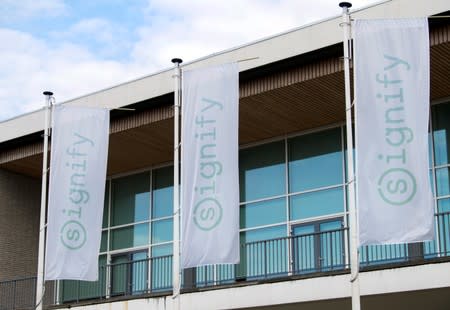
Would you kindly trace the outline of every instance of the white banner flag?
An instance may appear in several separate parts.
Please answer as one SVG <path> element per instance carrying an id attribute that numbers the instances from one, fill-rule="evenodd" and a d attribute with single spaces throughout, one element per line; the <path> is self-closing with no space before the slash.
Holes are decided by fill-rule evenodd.
<path id="1" fill-rule="evenodd" d="M 429 240 L 434 238 L 434 220 L 433 201 L 429 177 L 428 133 L 429 111 L 429 43 L 428 22 L 426 18 L 420 19 L 380 20 L 356 20 L 354 30 L 355 64 L 357 187 L 357 201 L 360 237 L 360 245 L 405 243 Z"/>
<path id="2" fill-rule="evenodd" d="M 104 200 L 109 131 L 109 111 L 105 109 L 74 107 L 62 105 L 55 107 L 53 111 L 53 124 L 51 145 L 50 181 L 49 188 L 48 219 L 45 270 L 45 280 L 68 279 L 94 281 L 98 279 L 98 259 L 101 237 L 101 231 Z"/>
<path id="3" fill-rule="evenodd" d="M 181 261 L 182 268 L 211 264 L 228 263 L 233 264 L 239 262 L 239 189 L 238 166 L 238 65 L 233 63 L 197 70 L 187 71 L 183 74 L 182 101 L 182 121 L 181 198 L 182 235 L 181 246 Z"/>

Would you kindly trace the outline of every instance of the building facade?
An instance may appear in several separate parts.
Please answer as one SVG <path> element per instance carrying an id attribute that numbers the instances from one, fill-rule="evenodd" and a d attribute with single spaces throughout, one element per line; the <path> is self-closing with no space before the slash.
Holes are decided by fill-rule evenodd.
<path id="1" fill-rule="evenodd" d="M 177 296 L 183 309 L 350 309 L 350 292 L 348 220 L 344 91 L 341 18 L 336 17 L 183 65 L 187 69 L 255 57 L 259 59 L 240 63 L 240 97 L 239 142 L 240 224 L 241 262 L 237 265 L 218 265 L 183 270 L 181 295 Z M 89 106 L 105 106 L 111 109 L 110 143 L 100 256 L 99 280 L 95 282 L 65 281 L 47 283 L 43 304 L 48 308 L 111 309 L 172 309 L 173 207 L 173 81 L 171 69 L 72 100 L 62 104 Z M 430 19 L 431 88 L 430 101 L 430 178 L 434 192 L 436 240 L 422 243 L 363 247 L 359 248 L 362 309 L 449 309 L 450 305 L 450 64 L 450 24 L 448 18 Z M 0 122 L 0 309 L 20 309 L 33 307 L 36 279 L 42 157 L 43 110 Z M 405 0 L 392 0 L 352 13 L 352 18 L 380 18 L 447 15 L 450 9 L 448 1 L 437 0 L 411 4 Z M 133 111 L 113 110 L 121 107 L 133 108 Z"/>

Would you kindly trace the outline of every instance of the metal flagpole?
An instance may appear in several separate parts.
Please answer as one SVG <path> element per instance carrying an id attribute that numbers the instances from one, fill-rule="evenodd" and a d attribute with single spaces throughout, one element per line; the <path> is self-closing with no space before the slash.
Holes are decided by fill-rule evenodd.
<path id="1" fill-rule="evenodd" d="M 42 95 L 45 95 L 46 104 L 44 110 L 45 115 L 44 132 L 44 140 L 43 161 L 42 180 L 41 195 L 40 218 L 39 244 L 38 255 L 38 269 L 37 274 L 36 297 L 36 304 L 35 308 L 38 310 L 42 310 L 42 303 L 44 292 L 44 271 L 45 249 L 45 236 L 46 226 L 45 222 L 46 218 L 47 186 L 48 164 L 48 148 L 49 126 L 49 121 L 50 107 L 53 93 L 49 91 L 44 91 Z"/>
<path id="2" fill-rule="evenodd" d="M 179 136 L 180 126 L 180 110 L 181 102 L 180 98 L 181 80 L 181 72 L 180 65 L 183 61 L 177 57 L 171 60 L 174 65 L 174 111 L 174 176 L 173 211 L 174 215 L 173 226 L 173 236 L 174 240 L 173 251 L 173 299 L 174 305 L 173 309 L 180 310 L 180 289 L 181 283 L 180 278 L 181 274 L 180 261 L 180 197 L 179 178 L 180 174 L 179 170 L 180 142 Z"/>
<path id="3" fill-rule="evenodd" d="M 359 273 L 358 246 L 358 237 L 355 196 L 355 183 L 353 151 L 352 115 L 351 95 L 350 86 L 350 58 L 349 54 L 350 34 L 350 21 L 349 8 L 353 5 L 348 2 L 342 2 L 338 5 L 342 8 L 342 24 L 344 31 L 344 39 L 343 43 L 344 49 L 344 64 L 345 86 L 346 118 L 347 155 L 348 162 L 347 164 L 349 205 L 350 227 L 350 262 L 351 274 L 352 310 L 360 310 L 360 296 Z"/>

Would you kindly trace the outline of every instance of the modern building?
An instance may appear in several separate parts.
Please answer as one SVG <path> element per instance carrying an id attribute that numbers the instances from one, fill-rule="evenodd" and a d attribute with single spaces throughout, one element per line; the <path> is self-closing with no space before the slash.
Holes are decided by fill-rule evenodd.
<path id="1" fill-rule="evenodd" d="M 241 260 L 239 265 L 211 266 L 184 270 L 180 296 L 181 309 L 280 309 L 328 310 L 351 309 L 349 259 L 344 86 L 341 16 L 338 16 L 191 62 L 181 68 L 188 69 L 257 57 L 240 63 L 240 96 L 239 141 Z M 63 281 L 47 283 L 43 303 L 46 308 L 105 309 L 172 309 L 173 199 L 173 109 L 174 97 L 172 68 L 69 101 L 62 104 L 111 108 L 110 138 L 100 261 L 100 277 L 98 282 Z M 360 247 L 360 280 L 362 309 L 433 310 L 450 308 L 450 18 L 450 2 L 446 0 L 414 1 L 390 0 L 353 12 L 352 18 L 391 18 L 446 15 L 447 18 L 430 18 L 431 91 L 430 154 L 429 170 L 434 193 L 436 240 L 432 242 Z M 0 123 L 0 309 L 33 309 L 37 264 L 43 143 L 44 112 L 39 110 Z M 126 111 L 117 108 L 133 108 Z"/>

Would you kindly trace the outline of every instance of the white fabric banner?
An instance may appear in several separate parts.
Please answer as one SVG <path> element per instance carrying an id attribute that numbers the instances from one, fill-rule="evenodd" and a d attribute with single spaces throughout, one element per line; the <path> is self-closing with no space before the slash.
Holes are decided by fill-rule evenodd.
<path id="1" fill-rule="evenodd" d="M 102 219 L 104 202 L 109 130 L 109 111 L 105 109 L 76 107 L 61 105 L 53 108 L 53 125 L 51 140 L 50 185 L 49 183 L 48 218 L 45 269 L 45 280 L 68 279 L 94 281 L 98 279 L 98 258 L 100 246 Z"/>
<path id="2" fill-rule="evenodd" d="M 405 243 L 422 241 L 434 239 L 434 215 L 433 198 L 429 178 L 428 132 L 429 112 L 429 43 L 428 22 L 426 18 L 416 19 L 374 20 L 357 20 L 354 26 L 355 68 L 357 196 L 360 245 Z"/>
<path id="3" fill-rule="evenodd" d="M 185 268 L 203 265 L 227 263 L 232 264 L 239 262 L 239 191 L 238 158 L 238 64 L 233 63 L 184 72 L 182 84 L 182 135 L 181 184 L 181 215 L 182 221 L 181 236 L 181 267 Z"/>

